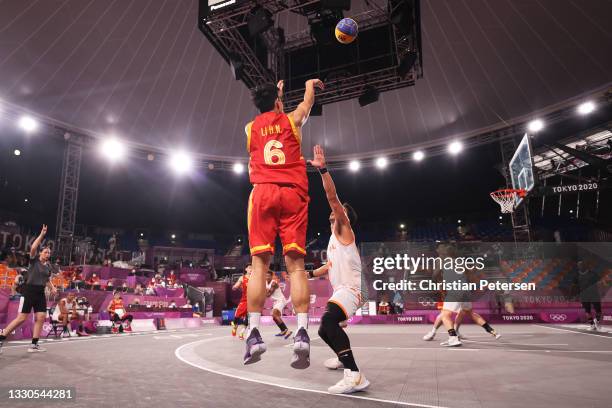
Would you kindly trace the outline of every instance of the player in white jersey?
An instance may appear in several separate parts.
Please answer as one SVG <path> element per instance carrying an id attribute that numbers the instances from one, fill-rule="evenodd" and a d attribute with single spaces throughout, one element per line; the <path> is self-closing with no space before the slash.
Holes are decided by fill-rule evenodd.
<path id="1" fill-rule="evenodd" d="M 459 334 L 459 328 L 464 316 L 467 314 L 471 316 L 472 320 L 495 338 L 498 339 L 502 336 L 492 328 L 484 318 L 477 313 L 473 311 L 470 299 L 470 293 L 465 291 L 448 291 L 446 295 L 442 310 L 436 319 L 432 328 L 422 339 L 426 341 L 430 341 L 434 339 L 436 332 L 443 324 L 449 333 L 449 339 L 440 344 L 447 347 L 456 347 L 462 345 L 461 339 L 466 339 Z M 469 282 L 467 272 L 459 274 L 453 270 L 442 270 L 442 278 L 446 283 L 457 282 Z M 455 246 L 450 243 L 439 243 L 436 249 L 439 256 L 443 258 L 450 257 L 452 258 L 457 257 L 457 251 Z M 456 313 L 454 321 L 451 316 Z"/>
<path id="2" fill-rule="evenodd" d="M 351 348 L 349 338 L 340 324 L 350 318 L 362 304 L 361 285 L 361 260 L 355 241 L 355 235 L 352 228 L 355 218 L 355 213 L 348 204 L 342 204 L 337 195 L 334 183 L 326 168 L 324 153 L 323 149 L 317 145 L 314 149 L 314 158 L 310 163 L 317 168 L 321 176 L 327 199 L 332 211 L 329 219 L 331 226 L 331 235 L 327 251 L 328 263 L 324 266 L 314 271 L 308 272 L 310 277 L 318 277 L 327 273 L 333 289 L 333 294 L 327 304 L 326 310 L 321 319 L 321 323 L 318 333 L 321 339 L 327 343 L 337 356 L 324 362 L 326 367 L 332 369 L 344 368 L 344 377 L 335 385 L 328 388 L 329 393 L 340 394 L 346 394 L 360 391 L 369 386 L 369 382 L 357 367 Z"/>
<path id="3" fill-rule="evenodd" d="M 282 318 L 283 309 L 290 302 L 284 295 L 277 281 L 273 279 L 274 275 L 274 271 L 268 270 L 266 278 L 266 297 L 271 298 L 274 302 L 272 308 L 272 316 L 274 321 L 280 329 L 279 333 L 274 336 L 279 337 L 283 337 L 286 339 L 290 337 L 292 333 L 285 324 Z"/>

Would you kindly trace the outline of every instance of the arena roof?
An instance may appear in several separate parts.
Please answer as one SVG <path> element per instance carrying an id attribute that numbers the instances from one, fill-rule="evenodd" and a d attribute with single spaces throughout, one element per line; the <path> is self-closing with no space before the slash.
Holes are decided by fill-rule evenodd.
<path id="1" fill-rule="evenodd" d="M 165 148 L 182 147 L 211 157 L 232 159 L 246 157 L 243 126 L 255 114 L 246 87 L 232 78 L 231 70 L 197 29 L 197 2 L 193 0 L 89 0 L 48 0 L 42 1 L 0 0 L 0 99 L 11 109 L 27 110 L 54 123 L 94 136 L 114 135 L 138 143 Z M 612 86 L 612 33 L 608 20 L 612 12 L 611 1 L 532 0 L 450 1 L 423 1 L 421 5 L 424 77 L 413 87 L 382 93 L 379 102 L 361 108 L 355 100 L 324 106 L 323 117 L 313 117 L 303 131 L 306 152 L 317 142 L 326 145 L 331 155 L 337 158 L 359 157 L 376 152 L 398 152 L 440 144 L 455 138 L 465 138 L 579 101 Z M 306 20 L 291 25 L 297 30 L 307 29 Z"/>

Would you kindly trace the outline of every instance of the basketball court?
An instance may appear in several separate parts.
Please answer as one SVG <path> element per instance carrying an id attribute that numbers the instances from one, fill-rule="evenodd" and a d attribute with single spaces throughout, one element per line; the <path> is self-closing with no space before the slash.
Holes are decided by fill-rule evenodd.
<path id="1" fill-rule="evenodd" d="M 317 404 L 321 406 L 375 406 L 379 407 L 396 406 L 439 408 L 490 407 L 573 407 L 578 406 L 607 407 L 612 393 L 607 386 L 612 355 L 612 335 L 608 331 L 595 334 L 584 331 L 584 326 L 514 324 L 500 326 L 503 337 L 496 341 L 474 325 L 464 325 L 465 344 L 462 348 L 450 349 L 438 345 L 447 335 L 441 331 L 433 342 L 420 340 L 427 326 L 401 326 L 369 325 L 349 326 L 348 331 L 361 369 L 375 386 L 364 392 L 348 396 L 332 396 L 327 393 L 326 388 L 340 378 L 342 372 L 327 370 L 322 363 L 332 355 L 323 341 L 313 336 L 311 367 L 303 372 L 289 368 L 290 343 L 282 340 L 268 340 L 268 349 L 259 364 L 244 367 L 241 362 L 245 343 L 230 337 L 228 327 L 54 341 L 46 342 L 48 352 L 42 355 L 25 354 L 26 344 L 12 343 L 4 348 L 3 371 L 18 367 L 3 383 L 3 387 L 33 385 L 31 370 L 48 373 L 43 386 L 74 384 L 77 399 L 70 405 L 81 407 L 103 404 L 143 406 L 160 405 L 232 407 L 236 404 L 268 405 L 272 404 Z M 270 339 L 274 330 L 264 329 L 263 336 Z"/>

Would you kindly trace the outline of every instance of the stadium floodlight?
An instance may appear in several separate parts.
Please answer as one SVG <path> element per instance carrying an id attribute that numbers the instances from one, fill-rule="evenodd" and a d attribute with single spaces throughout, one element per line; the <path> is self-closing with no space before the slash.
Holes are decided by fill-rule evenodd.
<path id="1" fill-rule="evenodd" d="M 193 168 L 194 164 L 192 157 L 187 153 L 183 151 L 176 151 L 171 154 L 169 160 L 169 164 L 172 169 L 179 175 L 183 175 L 190 172 Z"/>
<path id="2" fill-rule="evenodd" d="M 349 163 L 349 167 L 350 171 L 355 172 L 357 172 L 360 168 L 361 166 L 359 161 L 354 160 Z"/>
<path id="3" fill-rule="evenodd" d="M 176 235 L 174 234 L 172 234 L 171 237 L 172 240 L 176 239 Z"/>
<path id="4" fill-rule="evenodd" d="M 540 119 L 536 119 L 529 122 L 527 127 L 530 133 L 536 133 L 540 131 L 544 128 L 544 122 Z"/>
<path id="5" fill-rule="evenodd" d="M 404 225 L 403 223 L 399 225 L 399 228 L 403 230 L 404 228 L 405 230 L 405 223 Z"/>
<path id="6" fill-rule="evenodd" d="M 580 115 L 587 115 L 593 112 L 596 108 L 595 103 L 591 101 L 588 101 L 583 103 L 578 106 L 577 110 Z"/>
<path id="7" fill-rule="evenodd" d="M 453 141 L 455 142 L 451 142 L 448 146 L 448 150 L 450 154 L 456 155 L 462 151 L 463 149 L 463 145 L 462 143 L 458 141 Z"/>
<path id="8" fill-rule="evenodd" d="M 39 125 L 38 121 L 32 117 L 27 115 L 21 117 L 18 122 L 18 126 L 23 130 L 28 133 L 32 133 L 38 129 Z"/>
<path id="9" fill-rule="evenodd" d="M 457 220 L 458 224 L 461 224 L 463 222 L 461 221 L 463 220 L 459 219 Z"/>
<path id="10" fill-rule="evenodd" d="M 387 158 L 383 157 L 378 157 L 380 158 L 377 158 L 375 163 L 376 165 L 379 169 L 383 169 L 387 167 L 388 163 L 388 162 Z"/>
<path id="11" fill-rule="evenodd" d="M 126 152 L 126 148 L 124 144 L 116 138 L 112 137 L 105 140 L 101 143 L 100 150 L 103 156 L 109 160 L 109 161 L 114 162 L 123 158 Z"/>
<path id="12" fill-rule="evenodd" d="M 241 163 L 238 162 L 233 165 L 233 170 L 236 174 L 240 174 L 244 172 L 244 165 Z"/>
<path id="13" fill-rule="evenodd" d="M 19 149 L 15 149 L 14 151 L 14 155 L 16 156 L 20 156 L 21 155 L 21 151 Z"/>
<path id="14" fill-rule="evenodd" d="M 425 155 L 423 151 L 419 150 L 417 151 L 415 151 L 412 156 L 414 161 L 422 161 L 425 157 Z"/>

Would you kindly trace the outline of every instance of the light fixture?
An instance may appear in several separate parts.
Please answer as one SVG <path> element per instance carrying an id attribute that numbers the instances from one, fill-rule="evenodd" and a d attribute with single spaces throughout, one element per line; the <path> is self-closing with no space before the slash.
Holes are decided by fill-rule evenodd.
<path id="1" fill-rule="evenodd" d="M 103 141 L 100 147 L 101 154 L 112 162 L 116 161 L 120 159 L 125 155 L 126 149 L 124 144 L 117 139 L 112 137 Z"/>
<path id="2" fill-rule="evenodd" d="M 587 115 L 591 113 L 595 110 L 595 103 L 591 101 L 588 101 L 583 103 L 578 106 L 577 110 L 580 115 Z"/>
<path id="3" fill-rule="evenodd" d="M 19 156 L 21 155 L 21 151 L 19 149 L 15 149 L 13 153 L 14 153 L 15 156 Z"/>
<path id="4" fill-rule="evenodd" d="M 460 224 L 463 222 L 461 221 L 463 220 L 459 219 L 456 221 Z"/>
<path id="5" fill-rule="evenodd" d="M 240 174 L 244 172 L 244 165 L 241 163 L 238 162 L 233 165 L 233 170 L 236 174 Z"/>
<path id="6" fill-rule="evenodd" d="M 354 160 L 349 163 L 349 167 L 350 171 L 355 172 L 357 172 L 360 168 L 361 166 L 359 161 Z"/>
<path id="7" fill-rule="evenodd" d="M 176 151 L 171 154 L 169 161 L 170 166 L 177 174 L 182 175 L 187 173 L 191 171 L 194 165 L 192 157 L 184 151 Z"/>
<path id="8" fill-rule="evenodd" d="M 415 161 L 421 161 L 424 159 L 425 155 L 423 151 L 419 150 L 417 151 L 415 151 L 412 156 Z"/>
<path id="9" fill-rule="evenodd" d="M 544 122 L 540 119 L 536 119 L 529 122 L 527 127 L 530 132 L 535 133 L 541 131 L 544 127 Z"/>
<path id="10" fill-rule="evenodd" d="M 176 235 L 174 234 L 172 234 L 171 237 L 172 240 L 176 239 Z"/>
<path id="11" fill-rule="evenodd" d="M 403 223 L 399 225 L 399 228 L 403 230 L 404 228 L 405 230 L 405 223 L 404 225 Z"/>
<path id="12" fill-rule="evenodd" d="M 39 125 L 37 121 L 33 118 L 30 116 L 23 116 L 19 119 L 18 124 L 18 126 L 23 130 L 28 133 L 31 133 L 37 130 Z"/>
<path id="13" fill-rule="evenodd" d="M 375 163 L 377 168 L 383 169 L 387 167 L 388 163 L 388 162 L 387 158 L 383 157 L 378 157 L 380 158 L 377 158 Z"/>
<path id="14" fill-rule="evenodd" d="M 454 141 L 448 145 L 448 150 L 451 154 L 455 155 L 459 153 L 463 150 L 463 145 L 462 143 L 458 141 Z"/>

